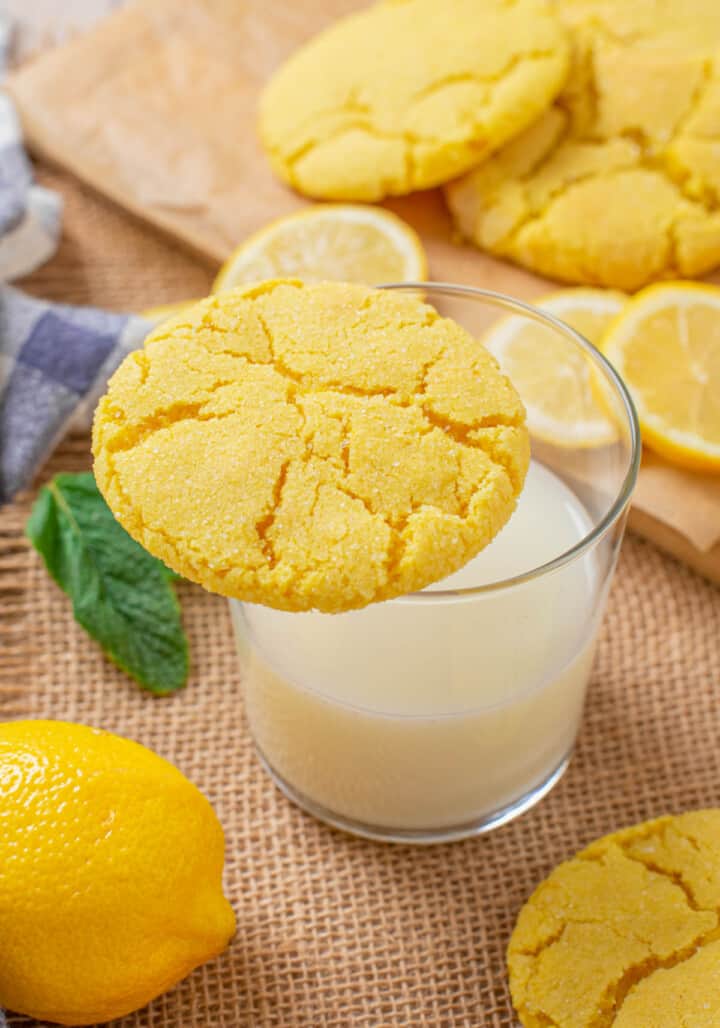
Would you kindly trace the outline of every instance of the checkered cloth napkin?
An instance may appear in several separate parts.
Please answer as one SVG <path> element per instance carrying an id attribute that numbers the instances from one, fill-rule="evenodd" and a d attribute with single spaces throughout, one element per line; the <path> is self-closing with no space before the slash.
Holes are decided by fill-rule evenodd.
<path id="1" fill-rule="evenodd" d="M 95 309 L 50 303 L 32 298 L 5 284 L 0 284 L 0 505 L 10 500 L 16 492 L 28 485 L 45 458 L 71 425 L 89 427 L 92 411 L 110 375 L 130 350 L 139 347 L 152 324 L 141 317 L 110 313 Z M 29 272 L 54 254 L 60 234 L 61 205 L 59 196 L 34 184 L 31 165 L 25 153 L 18 118 L 9 97 L 0 93 L 0 283 L 5 283 Z M 0 12 L 0 75 L 9 44 L 10 30 L 6 17 Z"/>

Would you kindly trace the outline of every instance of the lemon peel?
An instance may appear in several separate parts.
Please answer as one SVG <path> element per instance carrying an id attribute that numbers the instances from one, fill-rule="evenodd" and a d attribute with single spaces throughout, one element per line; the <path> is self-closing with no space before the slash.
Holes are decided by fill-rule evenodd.
<path id="1" fill-rule="evenodd" d="M 590 357 L 568 342 L 554 329 L 524 317 L 510 316 L 499 321 L 483 336 L 482 342 L 494 355 L 519 392 L 527 411 L 528 428 L 533 436 L 558 447 L 592 448 L 612 444 L 618 438 L 618 429 L 611 406 L 607 402 Z M 562 290 L 534 301 L 536 306 L 570 325 L 596 346 L 608 327 L 623 309 L 627 301 L 625 294 L 608 290 L 578 288 Z"/>
<path id="2" fill-rule="evenodd" d="M 93 728 L 56 721 L 35 720 L 0 723 L 0 821 L 2 829 L 3 865 L 0 893 L 0 1004 L 40 1020 L 75 1025 L 109 1021 L 138 1009 L 225 948 L 235 929 L 234 915 L 222 891 L 224 841 L 222 829 L 208 801 L 174 766 L 139 744 Z"/>
<path id="3" fill-rule="evenodd" d="M 324 204 L 315 206 L 273 221 L 242 242 L 224 263 L 213 284 L 212 292 L 217 293 L 242 284 L 282 277 L 296 277 L 305 281 L 335 280 L 373 284 L 424 280 L 427 276 L 427 260 L 420 239 L 411 227 L 391 212 L 380 208 L 362 205 Z"/>
<path id="4" fill-rule="evenodd" d="M 601 343 L 602 351 L 623 378 L 634 399 L 644 441 L 653 449 L 671 462 L 690 469 L 720 473 L 720 288 L 698 283 L 677 282 L 654 285 L 636 294 L 609 328 Z"/>

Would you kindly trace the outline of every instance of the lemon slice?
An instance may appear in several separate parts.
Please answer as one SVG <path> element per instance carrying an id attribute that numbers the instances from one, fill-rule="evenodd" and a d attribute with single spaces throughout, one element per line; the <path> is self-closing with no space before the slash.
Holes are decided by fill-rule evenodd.
<path id="1" fill-rule="evenodd" d="M 720 288 L 696 283 L 675 282 L 648 287 L 635 296 L 603 339 L 602 350 L 623 378 L 635 401 L 644 440 L 654 450 L 672 462 L 687 468 L 720 472 Z"/>
<path id="2" fill-rule="evenodd" d="M 176 315 L 181 313 L 186 309 L 196 304 L 198 300 L 189 300 L 181 301 L 160 305 L 145 309 L 141 312 L 141 316 L 149 320 L 160 323 Z"/>
<path id="3" fill-rule="evenodd" d="M 563 447 L 591 447 L 609 444 L 617 438 L 618 431 L 603 400 L 590 359 L 563 339 L 552 329 L 523 317 L 514 315 L 496 323 L 481 341 L 494 355 L 518 391 L 526 407 L 528 426 L 531 434 L 544 441 Z M 609 325 L 623 309 L 627 299 L 623 293 L 600 289 L 580 288 L 560 291 L 535 302 L 537 306 L 570 325 L 596 345 Z"/>
<path id="4" fill-rule="evenodd" d="M 374 285 L 391 282 L 424 280 L 427 276 L 427 261 L 420 239 L 411 227 L 394 214 L 382 208 L 358 205 L 319 205 L 274 221 L 243 242 L 224 263 L 213 285 L 213 293 L 221 292 L 240 284 L 280 277 L 294 277 L 309 281 L 336 280 Z"/>

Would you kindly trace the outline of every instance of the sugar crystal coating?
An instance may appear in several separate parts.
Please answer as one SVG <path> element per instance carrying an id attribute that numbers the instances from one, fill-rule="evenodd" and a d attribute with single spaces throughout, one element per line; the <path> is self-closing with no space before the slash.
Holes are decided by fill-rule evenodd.
<path id="1" fill-rule="evenodd" d="M 130 355 L 116 372 L 96 412 L 93 444 L 97 482 L 112 510 L 130 534 L 179 573 L 215 592 L 284 609 L 340 611 L 417 590 L 461 567 L 494 537 L 513 511 L 528 466 L 529 449 L 524 410 L 518 396 L 489 353 L 461 327 L 411 295 L 346 284 L 272 281 L 211 297 L 151 332 L 143 349 Z"/>
<path id="2" fill-rule="evenodd" d="M 606 836 L 555 869 L 535 891 L 521 911 L 508 947 L 508 964 L 512 998 L 523 1026 L 532 1028 L 714 1028 L 720 1021 L 720 810 L 710 809 L 656 819 Z"/>
<path id="3" fill-rule="evenodd" d="M 564 83 L 569 66 L 569 48 L 566 32 L 543 0 L 396 0 L 379 3 L 338 21 L 295 53 L 272 77 L 261 99 L 260 134 L 276 174 L 307 195 L 320 198 L 370 201 L 439 184 L 468 169 L 529 124 L 545 109 Z"/>
<path id="4" fill-rule="evenodd" d="M 698 277 L 720 264 L 720 9 L 716 0 L 577 0 L 557 4 L 557 11 L 573 33 L 573 63 L 569 78 L 557 100 L 540 118 L 486 162 L 446 187 L 449 204 L 460 231 L 485 250 L 562 281 L 614 287 L 631 291 L 662 277 Z"/>

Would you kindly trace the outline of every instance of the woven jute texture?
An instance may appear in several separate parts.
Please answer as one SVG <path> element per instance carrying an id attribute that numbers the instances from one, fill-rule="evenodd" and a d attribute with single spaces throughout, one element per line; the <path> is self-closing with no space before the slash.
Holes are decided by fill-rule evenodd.
<path id="1" fill-rule="evenodd" d="M 230 951 L 145 1009 L 119 1023 L 124 1028 L 327 1028 L 406 1026 L 506 1028 L 515 1024 L 506 988 L 504 949 L 520 904 L 552 866 L 598 835 L 650 816 L 720 803 L 720 591 L 638 538 L 627 538 L 610 600 L 577 753 L 564 780 L 532 813 L 482 839 L 427 849 L 374 845 L 336 833 L 296 810 L 277 792 L 257 762 L 245 724 L 241 694 L 242 671 L 234 651 L 226 602 L 184 583 L 179 589 L 193 656 L 192 680 L 181 694 L 162 700 L 143 694 L 107 662 L 73 622 L 66 598 L 50 581 L 21 533 L 34 493 L 0 513 L 0 704 L 5 717 L 55 717 L 99 725 L 144 742 L 177 764 L 211 798 L 227 836 L 226 889 L 238 915 L 239 931 Z M 29 282 L 34 293 L 128 309 L 202 292 L 211 274 L 76 186 L 46 172 L 44 179 L 62 187 L 67 203 L 67 237 L 58 257 Z M 64 443 L 41 476 L 89 467 L 88 439 Z M 11 1025 L 32 1023 L 12 1016 Z"/>

